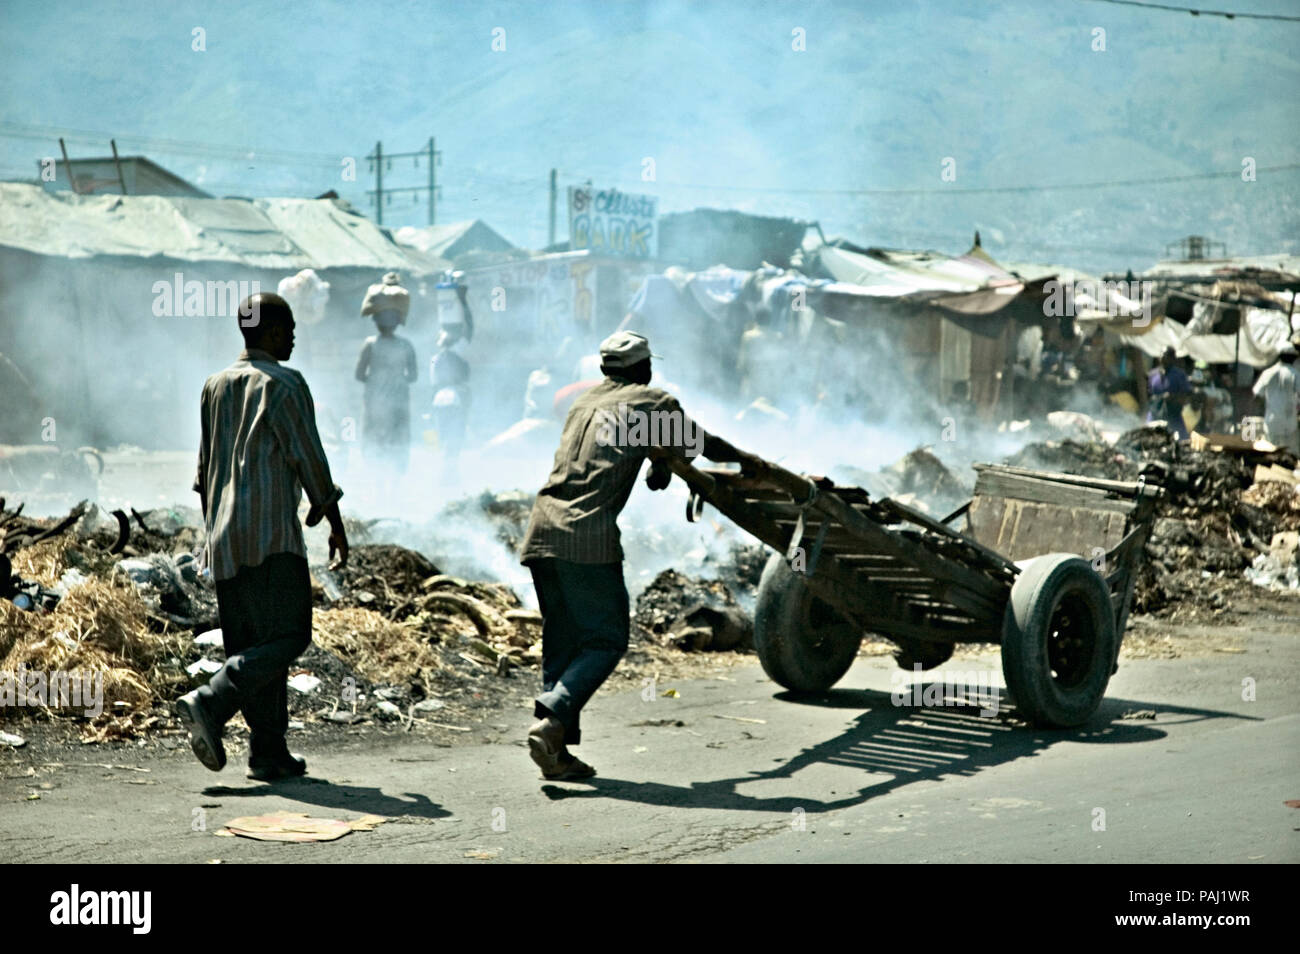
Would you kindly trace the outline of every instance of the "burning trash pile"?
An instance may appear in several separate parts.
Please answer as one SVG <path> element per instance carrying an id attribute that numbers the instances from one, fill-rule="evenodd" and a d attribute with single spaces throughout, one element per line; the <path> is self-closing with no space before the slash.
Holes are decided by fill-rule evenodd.
<path id="1" fill-rule="evenodd" d="M 216 672 L 225 660 L 214 586 L 197 562 L 202 540 L 200 513 L 182 508 L 108 513 L 84 502 L 62 519 L 30 520 L 0 504 L 0 568 L 5 598 L 0 600 L 0 672 L 74 670 L 97 674 L 103 685 L 103 710 L 92 713 L 51 704 L 28 711 L 37 716 L 76 715 L 83 742 L 137 738 L 155 731 L 179 732 L 170 702 Z M 541 618 L 509 585 L 455 575 L 417 550 L 391 543 L 356 542 L 345 566 L 336 571 L 312 563 L 313 643 L 290 671 L 289 710 L 296 723 L 427 725 L 466 732 L 466 711 L 533 691 L 535 679 L 510 679 L 517 669 L 535 674 L 541 661 Z M 766 554 L 761 546 L 735 545 L 733 565 L 712 567 L 727 580 L 709 583 L 665 572 L 637 605 L 642 650 L 742 649 L 750 644 L 752 625 L 742 605 L 751 605 Z M 468 498 L 449 507 L 461 520 L 496 538 L 505 557 L 525 528 L 532 497 L 509 492 Z M 377 528 L 352 521 L 348 529 L 354 540 L 365 541 Z M 447 558 L 458 568 L 480 569 L 478 558 L 469 564 L 451 547 Z M 420 538 L 420 528 L 402 527 L 401 535 Z M 443 553 L 433 537 L 424 552 Z"/>
<path id="2" fill-rule="evenodd" d="M 152 605 L 125 573 L 111 572 L 119 556 L 97 546 L 93 534 L 79 535 L 75 528 L 87 526 L 89 509 L 81 504 L 61 521 L 28 521 L 17 510 L 7 511 L 0 500 L 0 585 L 0 602 L 0 673 L 23 682 L 22 687 L 0 686 L 0 693 L 16 688 L 31 713 L 64 711 L 71 701 L 85 721 L 82 738 L 90 742 L 132 735 L 170 718 L 161 704 L 186 684 L 185 673 L 179 664 L 189 653 L 188 636 Z M 70 699 L 51 689 L 56 673 L 95 685 L 95 701 Z"/>
<path id="3" fill-rule="evenodd" d="M 1229 436 L 1194 434 L 1192 440 L 1180 442 L 1163 427 L 1143 427 L 1121 434 L 1114 444 L 1068 440 L 1029 444 L 1005 463 L 1078 475 L 1131 481 L 1146 473 L 1157 477 L 1167 490 L 1150 538 L 1134 596 L 1133 612 L 1173 614 L 1181 608 L 1216 611 L 1228 608 L 1234 584 L 1243 579 L 1274 588 L 1300 590 L 1300 569 L 1297 565 L 1297 533 L 1300 529 L 1300 495 L 1297 484 L 1296 457 L 1283 450 Z"/>
<path id="4" fill-rule="evenodd" d="M 83 502 L 62 520 L 29 520 L 0 504 L 0 569 L 6 598 L 0 601 L 0 672 L 87 672 L 102 680 L 104 709 L 84 716 L 83 741 L 128 738 L 172 723 L 169 701 L 219 670 L 223 656 L 214 588 L 194 558 L 201 534 L 196 517 L 172 510 L 108 514 Z M 540 614 L 525 608 L 510 587 L 445 575 L 421 553 L 390 544 L 363 544 L 353 548 L 349 564 L 337 573 L 313 566 L 314 643 L 291 674 L 291 713 L 300 718 L 349 723 L 368 719 L 411 722 L 443 708 L 456 709 L 437 696 L 460 694 L 467 683 L 538 666 L 540 659 Z M 55 700 L 34 710 L 50 715 L 62 711 Z"/>

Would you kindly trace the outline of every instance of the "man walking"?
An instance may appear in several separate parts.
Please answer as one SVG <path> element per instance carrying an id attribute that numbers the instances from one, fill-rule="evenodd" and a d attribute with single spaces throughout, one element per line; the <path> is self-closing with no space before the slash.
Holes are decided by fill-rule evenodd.
<path id="1" fill-rule="evenodd" d="M 1186 403 L 1191 390 L 1188 377 L 1181 367 L 1172 347 L 1166 349 L 1149 375 L 1148 384 L 1150 403 L 1147 418 L 1149 422 L 1161 420 L 1181 439 L 1187 439 L 1189 435 L 1182 414 L 1182 409 Z"/>
<path id="2" fill-rule="evenodd" d="M 649 456 L 654 457 L 646 482 L 653 491 L 666 488 L 672 478 L 664 454 L 693 457 L 701 453 L 713 461 L 738 461 L 756 468 L 762 462 L 698 428 L 669 393 L 650 386 L 652 356 L 646 338 L 624 330 L 605 339 L 600 350 L 604 380 L 578 397 L 567 415 L 551 475 L 537 496 L 521 550 L 521 561 L 531 569 L 543 619 L 543 691 L 535 701 L 535 722 L 528 734 L 530 754 L 548 780 L 572 780 L 595 776 L 595 769 L 567 751 L 580 741 L 579 712 L 614 669 L 627 648 L 629 635 L 629 600 L 622 573 L 623 556 L 617 519 L 629 498 L 642 463 Z"/>
<path id="3" fill-rule="evenodd" d="M 316 427 L 313 400 L 300 373 L 279 363 L 288 359 L 294 346 L 294 320 L 289 305 L 276 293 L 259 293 L 240 305 L 240 327 L 246 346 L 234 365 L 206 379 L 201 402 L 201 441 L 194 489 L 199 493 L 206 525 L 208 564 L 215 582 L 226 661 L 208 684 L 180 698 L 178 714 L 189 730 L 192 751 L 207 768 L 219 772 L 227 761 L 221 737 L 225 723 L 241 710 L 250 729 L 249 778 L 272 781 L 305 774 L 306 761 L 288 751 L 286 680 L 289 664 L 309 646 L 311 638 L 311 593 L 306 551 L 297 512 L 304 487 L 311 502 L 307 526 L 329 519 L 331 568 L 344 564 L 349 549 L 338 505 L 342 492 L 333 482 Z"/>
<path id="4" fill-rule="evenodd" d="M 1283 346 L 1277 361 L 1262 373 L 1253 386 L 1253 394 L 1265 403 L 1265 429 L 1268 440 L 1276 446 L 1300 456 L 1300 427 L 1297 416 L 1297 394 L 1300 387 L 1300 377 L 1296 371 L 1297 350 L 1295 344 L 1299 337 Z"/>

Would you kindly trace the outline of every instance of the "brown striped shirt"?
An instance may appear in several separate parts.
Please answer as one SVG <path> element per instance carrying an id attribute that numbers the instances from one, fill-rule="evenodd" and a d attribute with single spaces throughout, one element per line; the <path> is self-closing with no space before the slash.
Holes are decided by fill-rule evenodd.
<path id="1" fill-rule="evenodd" d="M 265 351 L 246 349 L 232 366 L 206 379 L 201 400 L 201 441 L 194 489 L 205 495 L 208 560 L 214 580 L 232 579 L 240 567 L 257 566 L 273 553 L 307 554 L 297 512 L 304 488 L 315 510 L 324 510 L 343 495 L 333 481 L 316 426 L 313 400 L 302 374 L 281 364 Z"/>
<path id="2" fill-rule="evenodd" d="M 628 500 L 640 469 L 651 447 L 662 447 L 679 454 L 694 456 L 702 442 L 712 439 L 685 415 L 676 399 L 663 390 L 608 377 L 579 396 L 568 413 L 550 477 L 537 496 L 521 548 L 522 563 L 553 557 L 576 563 L 612 563 L 624 559 L 617 519 Z M 641 433 L 636 430 L 638 414 L 646 426 Z"/>

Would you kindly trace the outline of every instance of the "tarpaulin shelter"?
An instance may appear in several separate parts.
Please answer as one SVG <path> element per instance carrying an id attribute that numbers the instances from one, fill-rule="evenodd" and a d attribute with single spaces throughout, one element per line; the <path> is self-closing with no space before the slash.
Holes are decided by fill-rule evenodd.
<path id="1" fill-rule="evenodd" d="M 1213 364 L 1243 364 L 1259 370 L 1271 365 L 1294 334 L 1300 331 L 1300 319 L 1294 292 L 1266 292 L 1266 301 L 1257 304 L 1225 298 L 1211 289 L 1203 296 L 1194 296 L 1189 320 L 1181 323 L 1165 314 L 1144 331 L 1139 329 L 1126 329 L 1115 336 L 1124 343 L 1138 348 L 1150 356 L 1160 355 L 1167 348 L 1173 348 L 1178 355 Z M 1165 298 L 1162 311 L 1169 311 L 1170 296 Z"/>
<path id="2" fill-rule="evenodd" d="M 895 341 L 913 367 L 919 380 L 928 380 L 939 395 L 948 396 L 959 382 L 966 382 L 969 399 L 979 414 L 991 415 L 1002 397 L 1001 383 L 1013 340 L 1013 303 L 1023 305 L 1041 292 L 1041 282 L 1026 282 L 1000 265 L 980 246 L 977 239 L 969 251 L 957 257 L 937 252 L 865 248 L 842 241 L 805 244 L 800 267 L 810 274 L 825 275 L 844 284 L 844 293 L 855 299 L 853 306 L 827 312 L 833 316 L 891 322 Z"/>
<path id="3" fill-rule="evenodd" d="M 274 291 L 280 280 L 310 267 L 331 284 L 327 320 L 300 337 L 292 364 L 325 375 L 350 374 L 353 341 L 364 328 L 356 319 L 366 287 L 388 271 L 399 271 L 409 280 L 441 272 L 448 263 L 394 242 L 388 234 L 343 201 L 329 199 L 224 199 L 147 195 L 78 195 L 22 183 L 0 183 L 0 309 L 6 329 L 4 348 L 44 401 L 43 417 L 53 417 L 64 435 L 100 445 L 123 442 L 152 447 L 189 447 L 197 440 L 197 398 L 204 376 L 230 362 L 240 348 L 236 312 L 230 301 L 254 290 Z M 31 441 L 41 440 L 41 424 L 32 422 Z"/>
<path id="4" fill-rule="evenodd" d="M 810 236 L 793 260 L 796 270 L 769 266 L 747 271 L 718 265 L 695 273 L 673 268 L 647 278 L 629 306 L 629 326 L 656 339 L 656 331 L 671 329 L 684 350 L 702 357 L 693 364 L 697 373 L 717 383 L 735 375 L 742 337 L 759 308 L 767 310 L 774 332 L 806 353 L 834 354 L 834 367 L 812 368 L 801 353 L 790 353 L 788 367 L 809 379 L 799 384 L 805 393 L 815 394 L 829 386 L 851 393 L 872 388 L 864 363 L 886 353 L 897 355 L 911 380 L 925 382 L 927 392 L 943 400 L 958 382 L 968 383 L 968 400 L 979 411 L 991 413 L 999 398 L 1001 373 L 1007 361 L 1012 324 L 1004 310 L 1024 292 L 1027 284 L 1001 267 L 977 245 L 957 258 L 934 252 L 864 249 L 842 242 L 825 243 Z M 834 345 L 824 349 L 809 346 L 818 335 Z M 784 389 L 787 380 L 772 385 Z"/>

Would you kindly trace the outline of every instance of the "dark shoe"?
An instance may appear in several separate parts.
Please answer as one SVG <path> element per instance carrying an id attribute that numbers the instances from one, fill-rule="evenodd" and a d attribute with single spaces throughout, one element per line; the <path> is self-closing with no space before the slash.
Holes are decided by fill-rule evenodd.
<path id="1" fill-rule="evenodd" d="M 222 726 L 212 719 L 205 707 L 201 697 L 196 690 L 185 695 L 175 702 L 178 716 L 189 732 L 192 751 L 203 765 L 213 771 L 220 771 L 226 765 L 226 755 L 221 738 Z"/>
<path id="2" fill-rule="evenodd" d="M 586 763 L 564 750 L 557 761 L 558 767 L 552 774 L 543 770 L 543 775 L 547 780 L 556 781 L 571 781 L 587 779 L 593 777 L 597 774 L 593 766 Z"/>
<path id="3" fill-rule="evenodd" d="M 255 761 L 250 759 L 247 777 L 254 780 L 269 782 L 273 782 L 300 777 L 306 774 L 307 764 L 303 757 L 291 754 L 287 754 L 279 758 L 265 761 Z"/>
<path id="4" fill-rule="evenodd" d="M 528 735 L 528 743 L 531 757 L 542 771 L 544 776 L 550 777 L 550 773 L 558 772 L 561 768 L 560 756 L 564 749 L 564 725 L 551 715 L 531 726 Z"/>

